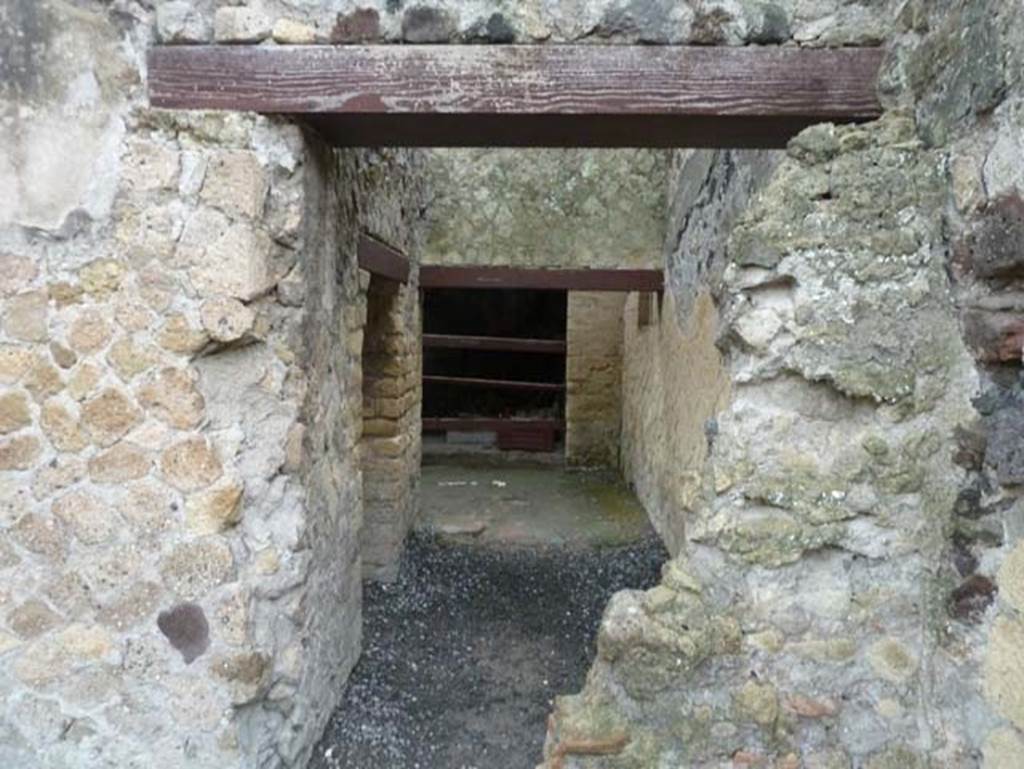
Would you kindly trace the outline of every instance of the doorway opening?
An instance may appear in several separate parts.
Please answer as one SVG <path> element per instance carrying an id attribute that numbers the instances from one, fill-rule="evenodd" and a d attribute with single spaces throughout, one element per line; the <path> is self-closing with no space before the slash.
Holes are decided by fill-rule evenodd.
<path id="1" fill-rule="evenodd" d="M 844 122 L 871 119 L 880 114 L 875 85 L 881 52 L 745 49 L 580 46 L 469 48 L 455 56 L 435 48 L 435 57 L 411 46 L 376 46 L 337 50 L 285 51 L 268 48 L 235 56 L 223 49 L 182 63 L 170 47 L 151 58 L 151 81 L 162 106 L 224 107 L 303 115 L 302 121 L 336 146 L 388 143 L 404 146 L 479 146 L 490 141 L 511 146 L 781 147 L 803 127 L 825 121 Z M 660 528 L 681 527 L 686 498 L 696 497 L 699 472 L 678 473 L 677 457 L 685 457 L 689 471 L 703 463 L 714 425 L 704 426 L 704 404 L 713 413 L 719 389 L 698 408 L 678 401 L 678 379 L 651 353 L 638 391 L 644 406 L 638 412 L 623 408 L 602 426 L 621 425 L 633 415 L 649 428 L 629 433 L 637 443 L 630 455 L 650 465 L 633 468 L 635 477 L 647 479 L 653 519 L 659 512 Z M 688 178 L 698 186 L 724 168 L 721 196 L 708 184 L 709 215 L 693 217 L 700 253 L 682 263 L 680 243 L 690 223 L 687 205 L 679 205 L 687 219 L 668 229 L 668 272 L 676 272 L 680 318 L 688 320 L 707 298 L 705 277 L 721 267 L 722 236 L 734 223 L 731 215 L 748 203 L 744 193 L 717 205 L 736 188 L 754 189 L 748 178 L 730 186 L 734 164 L 727 158 L 708 158 L 703 172 Z M 702 361 L 712 361 L 708 378 L 718 388 L 722 380 L 713 351 L 714 329 L 675 329 L 686 344 L 713 341 Z M 617 379 L 613 366 L 596 360 L 576 382 L 599 382 L 605 395 Z M 598 220 L 617 207 L 583 195 L 573 213 L 595 213 Z M 666 404 L 693 417 L 665 429 Z M 517 80 L 517 73 L 546 87 L 506 91 L 506 83 Z M 572 424 L 575 420 L 568 400 L 564 409 L 567 453 L 572 454 Z M 479 208 L 496 223 L 507 207 L 484 200 Z M 625 255 L 613 249 L 587 252 L 591 258 L 604 254 L 620 266 Z M 530 218 L 530 229 L 547 234 L 553 219 Z M 549 199 L 543 194 L 528 199 L 516 191 L 512 194 L 542 206 Z M 427 632 L 443 625 L 444 615 L 433 615 Z M 467 186 L 471 192 L 501 190 L 501 186 Z M 631 218 L 619 229 L 631 233 L 639 221 Z M 615 445 L 603 428 L 588 431 Z M 601 342 L 622 338 L 615 332 L 600 335 Z M 566 334 L 566 361 L 572 358 L 570 334 Z M 694 209 L 704 203 L 682 193 Z M 750 254 L 754 264 L 773 255 Z M 565 389 L 570 396 L 573 377 L 566 374 Z M 593 413 L 615 414 L 601 404 Z M 551 763 L 558 764 L 565 751 L 558 750 Z M 505 77 L 492 77 L 497 66 Z M 630 197 L 615 189 L 618 200 Z"/>
<path id="2" fill-rule="evenodd" d="M 593 658 L 602 608 L 616 590 L 652 588 L 668 554 L 643 505 L 621 474 L 623 374 L 629 296 L 650 298 L 663 287 L 662 255 L 668 156 L 661 151 L 481 151 L 424 153 L 433 198 L 425 217 L 421 262 L 404 285 L 398 268 L 368 248 L 359 263 L 369 271 L 363 348 L 364 396 L 364 645 L 341 702 L 314 754 L 314 769 L 369 766 L 474 766 L 483 761 L 503 769 L 530 769 L 542 760 L 544 723 L 556 694 L 580 689 Z M 409 424 L 395 420 L 412 408 L 387 404 L 408 390 L 399 380 L 413 369 L 401 363 L 410 346 L 418 350 L 422 461 L 415 468 L 387 455 Z M 403 320 L 402 306 L 415 286 L 421 322 L 416 329 Z M 411 508 L 388 509 L 408 502 L 401 472 L 418 477 Z M 530 223 L 544 218 L 543 233 Z"/>
<path id="3" fill-rule="evenodd" d="M 423 431 L 425 452 L 512 450 L 553 453 L 561 451 L 565 412 L 566 341 L 567 296 L 565 291 L 502 289 L 497 290 L 428 288 L 423 291 Z"/>
<path id="4" fill-rule="evenodd" d="M 393 579 L 405 534 L 415 517 L 419 453 L 416 438 L 419 427 L 419 358 L 407 316 L 415 299 L 409 288 L 398 281 L 364 272 L 365 292 L 365 322 L 362 338 L 362 431 L 359 443 L 359 458 L 362 477 L 363 519 L 360 531 L 360 545 L 363 577 L 369 579 Z"/>

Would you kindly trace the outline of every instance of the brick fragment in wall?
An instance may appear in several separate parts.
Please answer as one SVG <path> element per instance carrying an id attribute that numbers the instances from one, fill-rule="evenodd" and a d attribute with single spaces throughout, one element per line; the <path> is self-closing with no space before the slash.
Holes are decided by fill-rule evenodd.
<path id="1" fill-rule="evenodd" d="M 399 419 L 410 411 L 418 401 L 416 392 L 409 392 L 397 398 L 370 398 L 364 400 L 364 413 L 374 418 Z"/>
<path id="2" fill-rule="evenodd" d="M 995 311 L 969 310 L 963 316 L 965 338 L 978 360 L 987 363 L 999 363 L 1020 362 L 1024 351 L 1024 313 L 1012 313 Z"/>
<path id="3" fill-rule="evenodd" d="M 954 264 L 962 272 L 986 279 L 1024 277 L 1024 199 L 1019 195 L 1001 197 L 989 203 L 969 225 L 967 233 L 954 243 Z"/>

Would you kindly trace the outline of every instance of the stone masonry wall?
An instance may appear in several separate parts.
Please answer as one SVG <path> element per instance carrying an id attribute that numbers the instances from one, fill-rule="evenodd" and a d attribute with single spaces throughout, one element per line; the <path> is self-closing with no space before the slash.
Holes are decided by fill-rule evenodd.
<path id="1" fill-rule="evenodd" d="M 1021 346 L 1016 299 L 1020 246 L 1022 29 L 1019 6 L 981 1 L 944 4 L 904 3 L 893 8 L 895 40 L 882 85 L 890 115 L 865 128 L 815 127 L 799 136 L 735 224 L 713 239 L 723 261 L 704 281 L 721 310 L 719 345 L 733 385 L 731 398 L 714 420 L 702 498 L 688 511 L 682 552 L 666 566 L 659 588 L 615 596 L 602 623 L 597 660 L 582 695 L 560 699 L 549 730 L 546 766 L 945 767 L 1014 768 L 1024 756 L 1020 603 L 1019 399 Z M 714 165 L 742 167 L 753 161 L 744 153 L 731 153 Z"/>
<path id="2" fill-rule="evenodd" d="M 941 218 L 945 190 L 940 156 L 916 141 L 912 120 L 896 114 L 863 128 L 815 127 L 801 134 L 733 226 L 722 228 L 715 259 L 700 279 L 718 299 L 722 316 L 718 341 L 733 388 L 727 405 L 708 428 L 710 447 L 701 482 L 703 494 L 685 524 L 685 542 L 656 589 L 616 595 L 602 623 L 595 666 L 582 696 L 560 700 L 549 737 L 549 757 L 586 739 L 622 739 L 620 755 L 603 766 L 829 766 L 964 765 L 975 736 L 948 732 L 922 714 L 959 704 L 961 693 L 934 677 L 940 642 L 933 630 L 941 600 L 935 564 L 943 558 L 959 476 L 947 447 L 955 426 L 970 420 L 974 370 L 959 337 L 946 270 Z M 714 165 L 741 168 L 760 159 L 724 152 Z M 742 184 L 746 172 L 720 168 L 728 185 Z M 672 258 L 693 260 L 699 255 L 682 248 Z M 593 765 L 575 757 L 564 766 Z"/>
<path id="3" fill-rule="evenodd" d="M 885 39 L 892 26 L 890 9 L 885 2 L 840 0 L 629 0 L 445 0 L 412 3 L 407 0 L 322 0 L 300 3 L 289 0 L 251 0 L 242 4 L 224 6 L 214 0 L 168 0 L 159 6 L 158 22 L 161 39 L 166 42 L 204 42 L 257 43 L 270 39 L 280 43 L 458 43 L 544 43 L 551 42 L 728 45 L 791 43 L 806 46 L 872 45 Z"/>
<path id="4" fill-rule="evenodd" d="M 146 108 L 139 65 L 155 19 L 139 6 L 108 7 L 50 1 L 7 4 L 0 18 L 4 51 L 0 242 L 0 751 L 0 765 L 17 767 L 302 766 L 358 654 L 361 598 L 358 538 L 362 503 L 356 448 L 361 422 L 359 346 L 349 344 L 362 327 L 354 243 L 361 228 L 416 254 L 408 215 L 421 205 L 409 154 L 333 153 L 285 122 L 240 115 L 154 112 Z"/>
<path id="5" fill-rule="evenodd" d="M 713 416 L 721 410 L 728 393 L 728 382 L 716 347 L 717 311 L 707 292 L 699 296 L 684 327 L 679 322 L 672 293 L 666 293 L 660 306 L 654 308 L 651 324 L 641 325 L 638 319 L 640 296 L 631 294 L 625 306 L 624 331 L 621 462 L 623 474 L 635 491 L 670 553 L 678 553 L 684 541 L 686 515 L 701 498 L 704 465 L 709 447 L 708 431 L 713 429 Z"/>
<path id="6" fill-rule="evenodd" d="M 975 418 L 957 430 L 953 461 L 964 470 L 954 507 L 950 546 L 942 563 L 947 617 L 943 635 L 944 654 L 935 676 L 962 680 L 959 707 L 944 710 L 941 723 L 949 730 L 968 730 L 980 744 L 984 769 L 1005 769 L 1020 764 L 1024 749 L 1024 663 L 1021 656 L 1024 562 L 1024 443 L 1020 437 L 1024 417 L 1024 379 L 1021 372 L 1024 272 L 1024 11 L 1020 4 L 976 1 L 953 3 L 945 12 L 919 10 L 910 20 L 914 37 L 907 42 L 905 74 L 922 134 L 946 153 L 950 192 L 947 210 L 951 274 L 965 342 L 979 366 L 979 386 L 974 398 Z"/>
<path id="7" fill-rule="evenodd" d="M 781 152 L 743 153 L 743 162 L 736 162 L 732 154 L 704 151 L 679 151 L 673 159 L 665 256 L 669 289 L 647 326 L 640 325 L 638 297 L 631 297 L 626 311 L 623 377 L 622 468 L 671 553 L 677 553 L 682 546 L 687 516 L 703 498 L 704 467 L 715 428 L 715 415 L 723 408 L 729 381 L 717 346 L 718 316 L 711 290 L 720 290 L 723 266 L 721 241 L 749 203 L 751 195 L 764 184 L 778 162 Z"/>
<path id="8" fill-rule="evenodd" d="M 669 152 L 644 150 L 520 149 L 468 149 L 464 150 L 432 150 L 427 153 L 427 172 L 430 188 L 424 263 L 434 264 L 577 268 L 659 267 L 665 215 L 665 185 Z"/>
<path id="9" fill-rule="evenodd" d="M 659 588 L 616 596 L 601 628 L 597 661 L 582 695 L 559 700 L 549 737 L 548 765 L 571 766 L 1016 767 L 1024 744 L 1021 571 L 1019 301 L 1023 39 L 1022 6 L 997 0 L 782 1 L 435 3 L 261 0 L 248 3 L 14 0 L 0 8 L 0 686 L 0 764 L 23 767 L 301 766 L 357 654 L 362 496 L 357 447 L 363 419 L 357 336 L 364 323 L 354 239 L 363 228 L 415 255 L 417 236 L 408 221 L 425 203 L 408 153 L 332 153 L 284 122 L 250 116 L 152 112 L 144 106 L 144 50 L 156 42 L 458 41 L 861 44 L 886 41 L 891 53 L 881 85 L 888 116 L 870 127 L 811 128 L 791 145 L 735 224 L 708 237 L 717 256 L 704 266 L 679 252 L 669 266 L 673 300 L 685 333 L 705 295 L 718 303 L 719 350 L 733 389 L 711 428 L 700 494 Z M 726 200 L 755 158 L 732 152 L 712 159 L 706 198 Z"/>

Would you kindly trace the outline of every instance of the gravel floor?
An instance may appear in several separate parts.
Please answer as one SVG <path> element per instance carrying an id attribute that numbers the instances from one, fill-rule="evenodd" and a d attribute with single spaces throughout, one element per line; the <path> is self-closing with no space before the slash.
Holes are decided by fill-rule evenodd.
<path id="1" fill-rule="evenodd" d="M 579 691 L 592 658 L 595 632 L 604 606 L 613 592 L 627 587 L 646 588 L 655 584 L 666 552 L 654 537 L 626 547 L 599 550 L 537 549 L 498 549 L 474 545 L 443 545 L 424 533 L 410 538 L 397 583 L 367 586 L 364 599 L 364 652 L 348 684 L 344 700 L 333 716 L 309 765 L 312 769 L 533 769 L 540 760 L 546 720 L 555 694 Z"/>

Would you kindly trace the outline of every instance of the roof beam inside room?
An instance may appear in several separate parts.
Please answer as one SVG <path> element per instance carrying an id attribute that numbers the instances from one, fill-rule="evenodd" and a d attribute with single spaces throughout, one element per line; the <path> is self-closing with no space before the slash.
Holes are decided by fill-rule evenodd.
<path id="1" fill-rule="evenodd" d="M 781 148 L 798 131 L 814 122 L 863 122 L 881 114 L 875 86 L 883 54 L 878 48 L 815 49 L 780 47 L 727 47 L 563 45 L 554 46 L 380 45 L 372 46 L 174 46 L 151 48 L 148 63 L 150 99 L 152 107 L 249 111 L 290 115 L 312 126 L 335 146 L 719 147 Z"/>
<path id="2" fill-rule="evenodd" d="M 663 270 L 647 269 L 608 269 L 592 268 L 574 269 L 528 268 L 497 266 L 457 266 L 423 265 L 420 269 L 420 288 L 515 289 L 573 291 L 605 291 L 620 292 L 643 291 L 662 291 L 664 287 Z"/>

